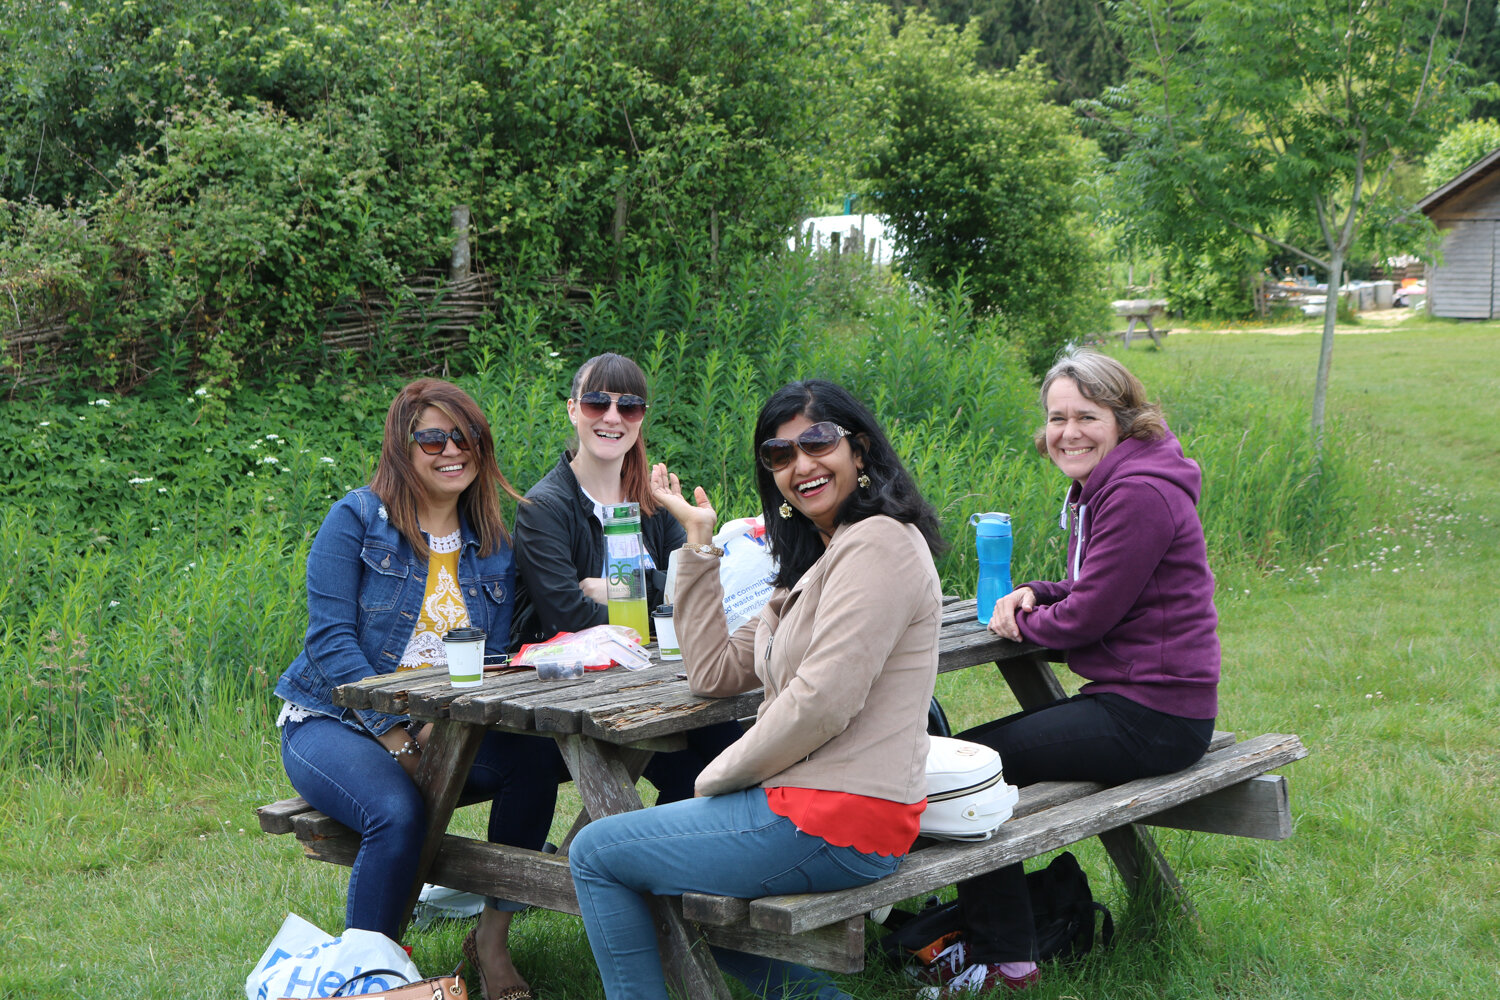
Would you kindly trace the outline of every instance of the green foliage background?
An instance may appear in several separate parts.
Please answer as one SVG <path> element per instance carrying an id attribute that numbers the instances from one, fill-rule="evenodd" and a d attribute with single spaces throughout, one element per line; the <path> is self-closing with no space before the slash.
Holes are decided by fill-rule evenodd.
<path id="1" fill-rule="evenodd" d="M 330 503 L 369 478 L 385 409 L 402 379 L 329 372 L 315 380 L 240 389 L 224 400 L 158 383 L 138 393 L 6 403 L 0 413 L 0 567 L 0 708 L 6 720 L 0 751 L 27 766 L 75 763 L 115 740 L 144 747 L 221 713 L 267 713 L 275 679 L 299 649 L 306 625 L 303 572 L 308 545 Z M 1061 478 L 1029 443 L 1038 418 L 1035 383 L 1021 356 L 992 319 L 976 319 L 961 291 L 933 298 L 892 286 L 876 292 L 831 294 L 825 260 L 793 258 L 735 274 L 725 298 L 706 299 L 691 276 L 653 270 L 596 305 L 582 323 L 579 347 L 561 352 L 540 338 L 480 350 L 474 362 L 451 373 L 483 406 L 495 427 L 502 470 L 522 490 L 541 478 L 568 441 L 563 399 L 576 364 L 599 349 L 625 341 L 647 345 L 636 354 L 654 387 L 647 433 L 651 457 L 706 488 L 725 518 L 756 511 L 750 429 L 763 399 L 787 380 L 815 375 L 839 380 L 872 406 L 939 516 L 951 547 L 938 563 L 946 592 L 972 595 L 976 572 L 968 515 L 993 509 L 1013 513 L 1018 578 L 1059 575 L 1065 538 L 1055 526 Z M 1337 450 L 1319 460 L 1303 439 L 1295 406 L 1262 396 L 1231 378 L 1197 378 L 1191 387 L 1158 386 L 1185 447 L 1206 471 L 1205 527 L 1216 562 L 1268 566 L 1307 559 L 1340 541 L 1348 527 L 1345 493 L 1359 482 Z M 859 301 L 860 324 L 832 323 L 821 303 Z"/>

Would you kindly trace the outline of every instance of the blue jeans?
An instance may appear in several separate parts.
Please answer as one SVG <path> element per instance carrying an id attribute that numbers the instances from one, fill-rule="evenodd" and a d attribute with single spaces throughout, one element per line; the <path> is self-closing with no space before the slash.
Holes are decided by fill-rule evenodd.
<path id="1" fill-rule="evenodd" d="M 531 850 L 542 850 L 555 813 L 558 783 L 571 780 L 555 740 L 545 736 L 491 733 L 505 750 L 497 765 L 499 772 L 498 796 L 507 805 L 501 816 L 491 815 L 490 841 Z M 690 732 L 685 750 L 656 753 L 648 763 L 642 775 L 658 789 L 658 804 L 692 798 L 695 781 L 701 769 L 744 732 L 737 722 L 725 722 Z"/>
<path id="2" fill-rule="evenodd" d="M 791 821 L 770 811 L 764 790 L 758 787 L 719 796 L 695 798 L 598 819 L 585 827 L 574 840 L 569 859 L 582 916 L 608 1000 L 666 1000 L 667 994 L 646 894 L 677 895 L 693 890 L 747 899 L 776 894 L 834 890 L 867 884 L 896 871 L 902 858 L 863 853 L 851 847 L 835 847 L 819 837 L 799 832 Z M 721 966 L 760 995 L 775 1000 L 798 998 L 848 1000 L 827 974 L 789 963 L 715 948 Z"/>
<path id="3" fill-rule="evenodd" d="M 327 716 L 312 716 L 300 722 L 287 722 L 282 731 L 282 763 L 294 787 L 312 806 L 360 834 L 361 843 L 350 873 L 346 906 L 346 927 L 378 931 L 395 940 L 426 831 L 425 804 L 414 782 L 373 736 Z M 490 732 L 483 740 L 465 784 L 465 792 L 494 795 L 507 775 L 504 734 Z M 490 839 L 494 841 L 509 806 L 498 800 L 492 803 L 489 823 Z"/>
<path id="4" fill-rule="evenodd" d="M 1113 786 L 1133 779 L 1171 773 L 1191 766 L 1202 757 L 1212 737 L 1214 719 L 1189 719 L 1162 713 L 1114 693 L 1082 694 L 981 725 L 956 735 L 962 739 L 987 745 L 999 751 L 1006 781 L 1022 787 L 1039 781 L 1096 781 Z M 958 884 L 958 901 L 969 961 L 989 963 L 1035 960 L 1036 952 L 1034 917 L 1022 866 L 1018 863 Z"/>

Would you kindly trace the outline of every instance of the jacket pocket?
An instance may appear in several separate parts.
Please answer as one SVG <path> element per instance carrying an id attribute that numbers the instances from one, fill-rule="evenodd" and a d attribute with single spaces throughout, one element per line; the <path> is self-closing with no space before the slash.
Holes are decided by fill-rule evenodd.
<path id="1" fill-rule="evenodd" d="M 389 611 L 396 606 L 405 582 L 410 575 L 410 568 L 393 550 L 376 546 L 367 545 L 362 548 L 361 557 L 365 571 L 359 587 L 359 602 L 361 610 L 367 612 Z"/>

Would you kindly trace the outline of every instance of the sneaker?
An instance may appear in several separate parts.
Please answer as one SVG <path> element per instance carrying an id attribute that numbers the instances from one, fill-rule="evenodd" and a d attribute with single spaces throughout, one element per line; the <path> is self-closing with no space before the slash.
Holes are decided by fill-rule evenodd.
<path id="1" fill-rule="evenodd" d="M 1038 981 L 1040 977 L 1039 969 L 1033 968 L 1030 972 L 1018 977 L 1007 975 L 999 964 L 966 964 L 964 944 L 960 941 L 937 955 L 931 964 L 911 971 L 917 979 L 933 984 L 920 990 L 918 996 L 923 1000 L 941 1000 L 990 992 L 1002 987 L 1013 990 L 1025 989 Z"/>

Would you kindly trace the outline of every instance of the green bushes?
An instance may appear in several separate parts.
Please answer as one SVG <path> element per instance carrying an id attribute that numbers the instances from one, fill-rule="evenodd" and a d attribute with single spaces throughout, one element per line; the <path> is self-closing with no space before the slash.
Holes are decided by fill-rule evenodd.
<path id="1" fill-rule="evenodd" d="M 558 8 L 524 2 L 389 5 L 371 0 L 241 5 L 154 0 L 136 6 L 81 0 L 71 5 L 21 4 L 0 57 L 0 135 L 6 155 L 0 178 L 0 285 L 10 308 L 0 312 L 0 338 L 47 316 L 71 326 L 63 384 L 129 390 L 160 366 L 229 387 L 245 366 L 286 370 L 322 363 L 319 335 L 327 308 L 369 290 L 394 299 L 407 277 L 446 263 L 452 206 L 469 205 L 474 260 L 506 283 L 498 314 L 547 308 L 556 285 L 600 293 L 655 267 L 688 268 L 714 293 L 733 269 L 780 246 L 806 206 L 843 174 L 868 120 L 856 91 L 876 23 L 873 6 L 798 0 L 772 17 L 737 0 L 583 0 Z"/>
<path id="2" fill-rule="evenodd" d="M 1007 336 L 1022 346 L 1025 359 L 1035 372 L 1044 371 L 1062 345 L 1099 330 L 1103 317 L 1102 266 L 1082 209 L 1097 150 L 1079 136 L 1069 112 L 1047 100 L 1053 85 L 1035 60 L 1027 56 L 1015 69 L 993 74 L 975 67 L 978 30 L 954 31 L 924 15 L 910 14 L 880 65 L 881 110 L 888 122 L 865 173 L 874 205 L 897 235 L 905 267 L 915 279 L 938 289 L 963 281 L 980 314 L 993 315 Z"/>

